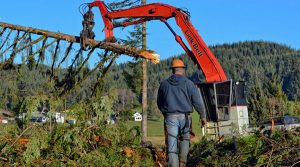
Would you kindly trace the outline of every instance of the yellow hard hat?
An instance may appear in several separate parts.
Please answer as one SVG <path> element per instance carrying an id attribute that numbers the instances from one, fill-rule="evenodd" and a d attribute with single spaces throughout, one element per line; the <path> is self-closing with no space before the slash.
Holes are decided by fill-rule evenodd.
<path id="1" fill-rule="evenodd" d="M 173 59 L 171 68 L 177 68 L 181 67 L 182 68 L 186 68 L 186 66 L 185 66 L 183 61 L 179 59 Z"/>

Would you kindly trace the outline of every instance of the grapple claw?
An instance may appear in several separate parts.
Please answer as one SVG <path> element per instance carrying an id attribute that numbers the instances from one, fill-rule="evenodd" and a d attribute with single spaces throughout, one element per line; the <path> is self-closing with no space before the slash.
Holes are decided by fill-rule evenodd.
<path id="1" fill-rule="evenodd" d="M 83 29 L 80 33 L 80 41 L 81 49 L 86 50 L 90 49 L 90 46 L 86 43 L 87 39 L 94 39 L 95 37 L 95 33 L 93 31 L 94 23 L 95 25 L 94 19 L 94 15 L 92 11 L 90 10 L 89 10 L 83 15 L 83 19 L 84 19 L 82 23 L 83 27 Z"/>

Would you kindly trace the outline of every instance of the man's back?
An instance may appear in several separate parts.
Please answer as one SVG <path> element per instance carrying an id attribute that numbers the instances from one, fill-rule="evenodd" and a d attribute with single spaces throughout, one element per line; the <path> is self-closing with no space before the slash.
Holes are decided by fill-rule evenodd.
<path id="1" fill-rule="evenodd" d="M 200 96 L 200 92 L 197 89 L 193 82 L 183 75 L 180 75 L 174 74 L 160 84 L 160 87 L 158 92 L 157 103 L 158 107 L 163 114 L 166 113 L 189 113 L 193 111 L 192 107 L 194 106 L 196 110 L 200 113 L 202 118 L 205 118 L 205 114 L 203 102 Z"/>
<path id="2" fill-rule="evenodd" d="M 158 98 L 158 106 L 160 110 L 164 113 L 174 113 L 178 112 L 183 113 L 188 112 L 192 112 L 192 105 L 190 101 L 191 96 L 188 90 L 187 91 L 188 87 L 189 81 L 186 77 L 182 75 L 177 75 L 175 74 L 170 77 L 162 82 L 160 86 Z"/>

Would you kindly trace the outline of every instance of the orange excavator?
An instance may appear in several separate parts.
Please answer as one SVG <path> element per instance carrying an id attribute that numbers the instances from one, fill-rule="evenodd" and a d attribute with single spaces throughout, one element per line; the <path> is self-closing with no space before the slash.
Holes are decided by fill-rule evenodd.
<path id="1" fill-rule="evenodd" d="M 96 1 L 86 4 L 89 10 L 83 14 L 84 21 L 83 22 L 83 30 L 81 31 L 82 47 L 85 50 L 87 46 L 83 43 L 86 38 L 94 38 L 94 34 L 92 30 L 94 26 L 94 15 L 91 9 L 94 7 L 98 7 L 100 11 L 104 24 L 104 29 L 106 41 L 114 42 L 114 28 L 130 26 L 130 25 L 139 24 L 146 21 L 157 20 L 163 22 L 169 29 L 174 36 L 176 40 L 195 64 L 201 69 L 207 82 L 197 84 L 201 93 L 202 93 L 204 102 L 208 111 L 207 116 L 208 121 L 224 121 L 229 120 L 229 113 L 232 105 L 238 106 L 239 105 L 246 105 L 246 100 L 244 94 L 244 82 L 233 82 L 232 80 L 228 80 L 223 69 L 218 61 L 207 46 L 190 21 L 190 16 L 188 12 L 170 5 L 159 3 L 155 3 L 133 7 L 126 9 L 111 11 L 109 10 L 103 1 Z M 185 44 L 181 37 L 174 31 L 167 21 L 169 18 L 175 18 L 177 24 L 180 28 L 189 45 L 189 47 Z M 116 24 L 113 22 L 118 19 L 128 19 L 123 22 Z M 126 21 L 130 19 L 135 21 Z"/>

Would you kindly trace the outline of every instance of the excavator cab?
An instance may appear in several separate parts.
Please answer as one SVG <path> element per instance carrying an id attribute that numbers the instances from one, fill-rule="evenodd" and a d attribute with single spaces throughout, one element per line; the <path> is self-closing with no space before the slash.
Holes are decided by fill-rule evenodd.
<path id="1" fill-rule="evenodd" d="M 207 135 L 213 139 L 218 139 L 223 136 L 231 135 L 235 132 L 239 132 L 241 134 L 246 134 L 248 133 L 246 129 L 249 125 L 249 119 L 248 114 L 247 103 L 245 93 L 245 81 L 240 81 L 226 80 L 228 81 L 205 83 L 199 83 L 197 84 L 199 91 L 202 95 L 206 110 L 207 119 L 208 123 L 204 128 L 203 135 Z"/>
<path id="2" fill-rule="evenodd" d="M 206 109 L 207 113 L 207 117 L 208 121 L 218 122 L 221 121 L 228 121 L 231 119 L 230 115 L 232 107 L 235 106 L 247 106 L 246 98 L 245 93 L 245 82 L 243 81 L 238 81 L 229 80 L 220 82 L 202 83 L 198 83 L 197 85 L 202 95 L 203 99 Z"/>

